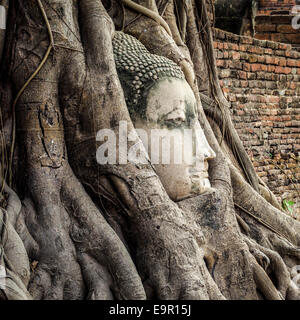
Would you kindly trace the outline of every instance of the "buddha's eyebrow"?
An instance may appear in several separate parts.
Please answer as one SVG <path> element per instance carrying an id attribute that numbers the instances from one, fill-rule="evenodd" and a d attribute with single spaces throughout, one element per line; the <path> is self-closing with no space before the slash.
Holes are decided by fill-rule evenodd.
<path id="1" fill-rule="evenodd" d="M 165 114 L 164 113 L 164 117 L 166 117 L 171 114 L 176 112 L 177 111 L 183 111 L 186 116 L 186 108 L 182 109 L 178 107 L 176 107 L 176 108 Z"/>

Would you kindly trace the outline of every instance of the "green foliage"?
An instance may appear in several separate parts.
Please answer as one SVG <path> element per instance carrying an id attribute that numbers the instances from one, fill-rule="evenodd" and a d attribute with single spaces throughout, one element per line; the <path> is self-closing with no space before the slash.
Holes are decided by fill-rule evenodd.
<path id="1" fill-rule="evenodd" d="M 296 203 L 290 200 L 284 199 L 282 202 L 282 208 L 286 211 L 290 212 L 292 215 L 293 211 L 293 207 L 295 204 Z"/>

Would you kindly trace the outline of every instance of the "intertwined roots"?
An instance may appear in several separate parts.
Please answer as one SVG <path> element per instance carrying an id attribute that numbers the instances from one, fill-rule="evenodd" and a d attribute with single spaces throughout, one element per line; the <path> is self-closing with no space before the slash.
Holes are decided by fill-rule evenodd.
<path id="1" fill-rule="evenodd" d="M 132 164 L 99 166 L 95 159 L 97 147 L 95 140 L 96 132 L 103 128 L 112 128 L 117 134 L 119 119 L 129 122 L 129 130 L 133 129 L 113 58 L 112 38 L 114 33 L 114 25 L 100 2 L 91 0 L 44 2 L 28 2 L 12 1 L 10 25 L 8 29 L 6 70 L 11 77 L 2 82 L 2 100 L 4 119 L 11 121 L 11 105 L 15 107 L 15 136 L 10 143 L 18 161 L 13 176 L 18 184 L 21 201 L 7 185 L 3 184 L 6 197 L 6 213 L 1 209 L 1 264 L 5 265 L 7 274 L 7 289 L 1 292 L 1 298 L 18 299 L 112 299 L 142 299 L 147 297 L 165 299 L 294 299 L 299 298 L 299 289 L 293 280 L 299 260 L 300 225 L 270 204 L 272 197 L 266 199 L 257 192 L 261 190 L 254 175 L 246 175 L 252 186 L 247 183 L 238 166 L 250 160 L 242 157 L 238 163 L 234 159 L 230 144 L 222 138 L 221 122 L 215 117 L 208 122 L 201 106 L 193 68 L 199 71 L 202 52 L 198 29 L 201 19 L 196 21 L 194 13 L 200 8 L 198 2 L 187 10 L 186 29 L 189 47 L 179 48 L 157 21 L 144 14 L 127 26 L 125 31 L 139 39 L 150 52 L 170 58 L 181 67 L 197 98 L 199 117 L 207 138 L 217 156 L 210 164 L 210 178 L 214 191 L 176 203 L 170 200 L 151 165 L 136 166 Z M 175 15 L 169 2 L 166 11 L 172 35 L 181 33 L 176 28 Z M 18 94 L 15 102 L 11 102 L 9 89 L 11 85 Z M 211 104 L 207 104 L 208 114 L 212 115 Z M 11 30 L 16 26 L 17 35 L 12 36 Z M 209 33 L 208 25 L 204 24 L 203 28 Z M 215 64 L 213 54 L 209 60 Z"/>

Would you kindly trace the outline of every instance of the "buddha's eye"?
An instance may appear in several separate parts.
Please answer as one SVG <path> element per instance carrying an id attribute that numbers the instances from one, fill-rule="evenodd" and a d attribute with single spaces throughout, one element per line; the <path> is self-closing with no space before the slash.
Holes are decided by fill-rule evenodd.
<path id="1" fill-rule="evenodd" d="M 176 109 L 172 111 L 165 116 L 165 121 L 173 124 L 177 124 L 179 125 L 186 121 L 186 117 L 185 110 L 183 109 L 176 108 Z"/>
<path id="2" fill-rule="evenodd" d="M 178 117 L 172 120 L 177 123 L 181 123 L 185 122 L 185 117 Z"/>
<path id="3" fill-rule="evenodd" d="M 165 119 L 165 123 L 168 124 L 175 125 L 179 126 L 186 122 L 186 121 L 185 117 L 180 117 L 182 116 L 174 118 L 169 118 Z"/>

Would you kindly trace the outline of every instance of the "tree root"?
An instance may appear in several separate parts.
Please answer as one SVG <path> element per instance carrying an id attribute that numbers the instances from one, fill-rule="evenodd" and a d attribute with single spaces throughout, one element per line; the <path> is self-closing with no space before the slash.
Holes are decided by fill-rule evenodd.
<path id="1" fill-rule="evenodd" d="M 113 231 L 107 224 L 103 217 L 74 176 L 70 168 L 64 168 L 65 173 L 61 186 L 61 194 L 58 201 L 54 203 L 44 203 L 39 196 L 39 203 L 34 199 L 37 209 L 35 217 L 27 216 L 27 222 L 40 248 L 37 267 L 32 275 L 29 290 L 35 299 L 79 299 L 85 296 L 85 284 L 87 288 L 87 299 L 111 299 L 115 297 L 122 299 L 141 299 L 145 298 L 144 290 L 137 272 L 126 249 Z M 80 273 L 79 264 L 83 274 L 83 280 Z M 34 186 L 33 180 L 30 188 Z M 39 224 L 33 222 L 39 220 Z"/>
<path id="2" fill-rule="evenodd" d="M 107 270 L 103 267 L 96 261 L 92 257 L 87 254 L 78 252 L 78 260 L 82 268 L 83 276 L 86 284 L 88 288 L 87 300 L 113 300 L 113 295 L 111 289 L 113 283 L 110 275 Z M 118 296 L 119 300 L 122 297 Z"/>
<path id="3" fill-rule="evenodd" d="M 274 286 L 272 282 L 265 272 L 261 266 L 257 264 L 253 264 L 253 271 L 254 279 L 257 285 L 258 290 L 260 290 L 265 298 L 269 300 L 283 300 L 282 296 L 280 295 Z"/>
<path id="4" fill-rule="evenodd" d="M 250 251 L 256 259 L 262 268 L 269 274 L 273 273 L 276 279 L 277 289 L 285 299 L 288 288 L 290 285 L 290 274 L 283 260 L 278 253 L 270 249 L 264 247 L 260 245 L 248 237 L 244 237 L 245 241 L 249 247 Z"/>
<path id="5" fill-rule="evenodd" d="M 74 2 L 61 1 L 60 6 L 67 6 L 68 21 L 76 20 L 66 33 L 75 39 L 58 47 L 39 74 L 39 81 L 31 81 L 18 102 L 17 117 L 19 121 L 21 154 L 24 158 L 26 184 L 22 210 L 12 191 L 8 210 L 13 214 L 7 220 L 6 262 L 11 279 L 15 273 L 20 292 L 10 297 L 31 298 L 26 291 L 27 284 L 29 265 L 26 250 L 37 265 L 33 270 L 28 287 L 33 299 L 146 299 L 143 280 L 148 293 L 159 299 L 257 299 L 262 295 L 266 299 L 296 298 L 297 289 L 289 282 L 291 263 L 299 258 L 300 224 L 291 221 L 267 202 L 245 182 L 241 174 L 227 161 L 203 112 L 191 69 L 190 59 L 156 21 L 142 16 L 126 28 L 156 53 L 169 57 L 184 69 L 198 99 L 199 119 L 210 143 L 218 157 L 210 162 L 211 192 L 176 204 L 171 202 L 150 164 L 140 167 L 132 165 L 98 167 L 95 161 L 97 145 L 93 139 L 101 128 L 111 128 L 117 132 L 117 120 L 127 120 L 129 129 L 133 129 L 115 68 L 111 44 L 114 27 L 100 1 L 79 0 L 74 11 Z M 78 179 L 85 180 L 96 195 L 102 194 L 112 201 L 120 193 L 118 205 L 122 202 L 121 210 L 125 212 L 129 230 L 123 239 L 113 231 L 97 206 L 84 189 Z M 14 57 L 18 72 L 11 77 L 18 92 L 34 68 L 48 51 L 47 43 L 41 43 L 39 55 L 33 50 L 28 59 L 29 64 L 23 64 L 22 51 L 28 43 L 19 37 Z M 243 219 L 246 213 L 236 216 L 233 200 L 254 215 Z M 209 38 L 209 60 L 213 59 L 211 33 L 207 24 L 207 14 L 204 9 L 205 21 L 204 26 Z M 84 146 L 86 154 L 76 157 L 73 147 Z M 211 89 L 221 103 L 226 104 L 216 87 Z M 26 248 L 22 247 L 13 227 L 18 230 Z M 192 5 L 188 10 L 187 19 L 194 19 Z M 279 230 L 272 239 L 269 225 Z M 54 26 L 62 22 L 54 15 L 51 20 Z M 242 235 L 239 226 L 247 233 L 247 239 Z M 127 247 L 121 240 L 130 239 Z M 259 225 L 258 221 L 266 221 L 266 225 Z M 195 1 L 195 9 L 202 10 Z M 187 29 L 196 27 L 189 24 Z M 282 233 L 287 240 L 280 238 Z M 214 73 L 212 79 L 218 80 Z M 212 72 L 216 72 L 214 63 Z M 197 54 L 201 52 L 198 45 Z"/>
<path id="6" fill-rule="evenodd" d="M 260 219 L 273 229 L 277 230 L 277 233 L 287 239 L 291 243 L 297 246 L 300 244 L 300 223 L 294 220 L 277 209 L 270 204 L 261 196 L 258 193 L 254 192 L 250 185 L 243 179 L 241 175 L 238 171 L 234 166 L 230 164 L 231 178 L 232 178 L 233 194 L 234 200 L 240 207 L 244 208 L 259 219 Z"/>
<path id="7" fill-rule="evenodd" d="M 268 238 L 272 244 L 273 247 L 281 256 L 286 257 L 290 257 L 300 261 L 300 247 L 296 247 L 294 246 L 289 242 L 284 239 L 281 238 L 274 234 L 270 234 Z"/>
<path id="8" fill-rule="evenodd" d="M 10 223 L 7 217 L 7 213 L 0 208 L 0 228 L 1 232 L 0 251 L 0 265 L 6 272 L 5 279 L 1 273 L 1 284 L 4 284 L 4 290 L 1 288 L 5 295 L 8 300 L 27 300 L 31 298 L 26 288 L 28 284 L 30 275 L 29 260 L 26 251 L 22 242 L 18 235 Z"/>
<path id="9" fill-rule="evenodd" d="M 146 16 L 154 20 L 155 21 L 164 28 L 169 35 L 170 36 L 172 36 L 172 33 L 167 23 L 166 22 L 158 13 L 151 10 L 134 2 L 130 0 L 121 0 L 125 5 L 139 13 L 141 13 Z"/>
<path id="10" fill-rule="evenodd" d="M 76 220 L 80 227 L 72 230 L 73 236 L 77 237 L 81 240 L 75 242 L 80 252 L 87 252 L 92 255 L 100 265 L 104 263 L 113 277 L 114 289 L 115 295 L 123 299 L 127 299 L 132 298 L 136 300 L 145 298 L 144 291 L 140 278 L 132 261 L 128 251 L 108 224 L 93 203 L 88 197 L 78 180 L 72 174 L 62 185 L 65 202 L 65 206 L 71 203 L 76 213 L 73 218 Z M 75 197 L 72 196 L 74 188 L 78 191 Z"/>

